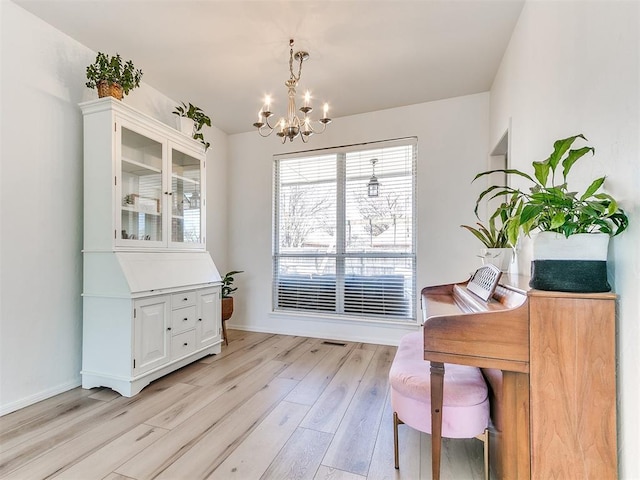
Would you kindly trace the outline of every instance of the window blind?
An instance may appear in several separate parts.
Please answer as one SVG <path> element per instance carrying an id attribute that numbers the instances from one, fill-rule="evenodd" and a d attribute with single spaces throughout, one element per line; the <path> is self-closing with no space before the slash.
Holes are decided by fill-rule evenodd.
<path id="1" fill-rule="evenodd" d="M 358 317 L 380 317 L 402 321 L 415 321 L 415 212 L 416 140 L 413 138 L 275 157 L 274 162 L 274 209 L 273 302 L 274 310 L 318 312 Z M 378 197 L 368 197 L 367 184 L 375 172 L 380 185 Z"/>

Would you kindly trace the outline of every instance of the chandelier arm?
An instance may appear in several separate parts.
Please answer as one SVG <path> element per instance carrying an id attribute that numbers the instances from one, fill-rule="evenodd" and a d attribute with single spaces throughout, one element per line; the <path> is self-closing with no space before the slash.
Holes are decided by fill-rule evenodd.
<path id="1" fill-rule="evenodd" d="M 310 121 L 309 123 L 309 127 L 312 133 L 317 134 L 322 134 L 326 129 L 327 123 L 320 122 L 318 119 L 317 122 L 322 124 L 322 128 L 321 130 L 317 130 L 313 128 L 313 126 Z"/>
<path id="2" fill-rule="evenodd" d="M 269 117 L 266 117 L 265 119 L 265 123 L 268 128 L 273 131 L 277 125 L 276 123 L 276 126 L 272 126 L 269 122 Z"/>
<path id="3" fill-rule="evenodd" d="M 269 128 L 269 130 L 267 134 L 265 134 L 263 133 L 264 127 L 265 126 L 258 128 L 258 132 L 260 135 L 261 136 L 265 138 L 270 136 L 273 132 L 274 130 L 273 128 Z"/>

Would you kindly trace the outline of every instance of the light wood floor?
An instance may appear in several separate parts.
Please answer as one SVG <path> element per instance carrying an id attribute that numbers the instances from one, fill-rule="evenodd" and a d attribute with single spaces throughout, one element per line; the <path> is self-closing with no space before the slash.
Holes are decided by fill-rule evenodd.
<path id="1" fill-rule="evenodd" d="M 151 384 L 133 398 L 124 398 L 109 389 L 73 390 L 0 418 L 0 479 L 189 479 L 330 479 L 334 480 L 391 479 L 430 479 L 430 437 L 400 425 L 401 470 L 393 468 L 392 414 L 389 403 L 388 372 L 396 350 L 392 347 L 347 342 L 345 346 L 328 345 L 317 339 L 236 331 L 230 330 L 230 342 L 219 355 L 207 357 Z M 444 440 L 442 479 L 483 479 L 482 444 L 477 440 Z"/>

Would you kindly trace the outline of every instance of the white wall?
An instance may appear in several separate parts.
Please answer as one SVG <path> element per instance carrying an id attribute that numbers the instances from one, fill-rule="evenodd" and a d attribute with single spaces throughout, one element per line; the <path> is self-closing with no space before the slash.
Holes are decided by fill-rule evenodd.
<path id="1" fill-rule="evenodd" d="M 639 153 L 640 126 L 639 119 L 640 95 L 640 3 L 615 1 L 575 2 L 532 2 L 525 5 L 491 91 L 491 146 L 497 142 L 511 119 L 512 129 L 510 137 L 513 167 L 531 172 L 531 161 L 545 159 L 551 151 L 553 140 L 582 132 L 596 149 L 596 156 L 582 162 L 578 180 L 585 183 L 596 175 L 607 174 L 606 189 L 620 201 L 630 218 L 630 230 L 612 240 L 609 256 L 609 274 L 614 291 L 619 295 L 617 327 L 618 333 L 618 436 L 620 478 L 640 479 L 640 409 L 640 258 L 640 170 Z M 525 248 L 520 263 L 521 268 L 528 272 L 530 256 Z"/>
<path id="2" fill-rule="evenodd" d="M 3 0 L 0 5 L 1 40 L 0 220 L 0 415 L 81 384 L 80 383 L 81 354 L 82 284 L 82 117 L 77 103 L 95 98 L 96 94 L 84 86 L 86 66 L 95 60 L 95 53 L 14 4 Z M 207 226 L 207 246 L 217 264 L 226 261 L 226 184 L 215 169 L 223 170 L 226 159 L 226 136 L 213 127 L 204 133 L 213 145 L 208 154 L 207 193 L 223 207 L 218 211 L 209 201 L 210 213 Z M 123 101 L 173 126 L 176 118 L 170 113 L 177 103 L 144 84 Z"/>
<path id="3" fill-rule="evenodd" d="M 423 286 L 464 280 L 479 264 L 475 255 L 481 246 L 471 235 L 460 228 L 460 224 L 474 222 L 473 207 L 481 185 L 470 185 L 473 176 L 486 167 L 489 135 L 488 124 L 489 97 L 487 93 L 335 119 L 324 134 L 313 137 L 306 146 L 298 140 L 283 146 L 277 137 L 263 138 L 254 132 L 229 136 L 229 254 L 230 268 L 246 271 L 237 277 L 238 292 L 235 296 L 235 312 L 228 325 L 244 329 L 379 343 L 397 344 L 399 337 L 411 329 L 383 323 L 321 319 L 313 315 L 288 315 L 271 313 L 272 239 L 272 186 L 273 154 L 412 136 L 418 137 L 417 220 L 418 293 Z"/>

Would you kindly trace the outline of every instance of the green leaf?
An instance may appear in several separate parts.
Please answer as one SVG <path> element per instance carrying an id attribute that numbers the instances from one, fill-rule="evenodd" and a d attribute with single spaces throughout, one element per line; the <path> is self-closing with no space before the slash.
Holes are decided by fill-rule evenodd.
<path id="1" fill-rule="evenodd" d="M 590 151 L 594 154 L 595 153 L 595 149 L 591 147 L 584 147 L 577 150 L 570 150 L 568 156 L 564 159 L 562 163 L 563 167 L 563 177 L 565 181 L 574 163 L 580 158 Z"/>
<path id="2" fill-rule="evenodd" d="M 498 169 L 482 172 L 476 175 L 472 181 L 472 182 L 479 178 L 483 176 L 488 175 L 495 173 L 504 173 L 508 175 L 517 175 L 527 179 L 535 183 L 535 181 L 532 177 L 527 174 L 516 169 Z"/>
<path id="3" fill-rule="evenodd" d="M 482 199 L 493 192 L 496 192 L 488 199 L 492 199 L 498 196 L 505 195 L 521 195 L 520 191 L 505 186 L 493 185 L 482 192 L 478 197 L 474 211 L 475 215 L 478 216 L 478 211 L 479 205 Z"/>
<path id="4" fill-rule="evenodd" d="M 548 159 L 549 163 L 551 167 L 554 172 L 561 159 L 577 138 L 581 138 L 586 141 L 587 139 L 581 134 L 579 134 L 574 136 L 563 139 L 557 140 L 554 144 L 554 150 Z"/>
<path id="5" fill-rule="evenodd" d="M 470 232 L 488 248 L 491 248 L 487 239 L 485 235 L 478 230 L 472 227 L 465 225 L 461 225 L 462 228 L 464 228 Z"/>
<path id="6" fill-rule="evenodd" d="M 580 198 L 580 200 L 585 200 L 598 191 L 598 190 L 602 185 L 603 184 L 606 177 L 601 177 L 594 180 L 585 191 Z"/>
<path id="7" fill-rule="evenodd" d="M 534 173 L 536 178 L 541 185 L 544 186 L 546 185 L 550 168 L 548 161 L 544 161 L 542 162 L 533 162 L 532 164 L 534 168 Z"/>
<path id="8" fill-rule="evenodd" d="M 543 210 L 543 206 L 537 205 L 533 205 L 525 205 L 520 215 L 520 225 L 524 225 L 538 217 Z"/>
<path id="9" fill-rule="evenodd" d="M 551 223 L 550 227 L 551 229 L 555 229 L 561 226 L 565 223 L 565 216 L 563 213 L 559 212 L 554 215 L 551 219 Z"/>
<path id="10" fill-rule="evenodd" d="M 627 216 L 623 210 L 619 209 L 616 213 L 612 215 L 609 219 L 616 227 L 615 231 L 612 235 L 615 236 L 623 232 L 628 226 L 629 221 Z"/>
<path id="11" fill-rule="evenodd" d="M 519 222 L 515 216 L 513 220 L 507 223 L 507 238 L 510 246 L 514 246 L 516 245 L 520 228 Z"/>

